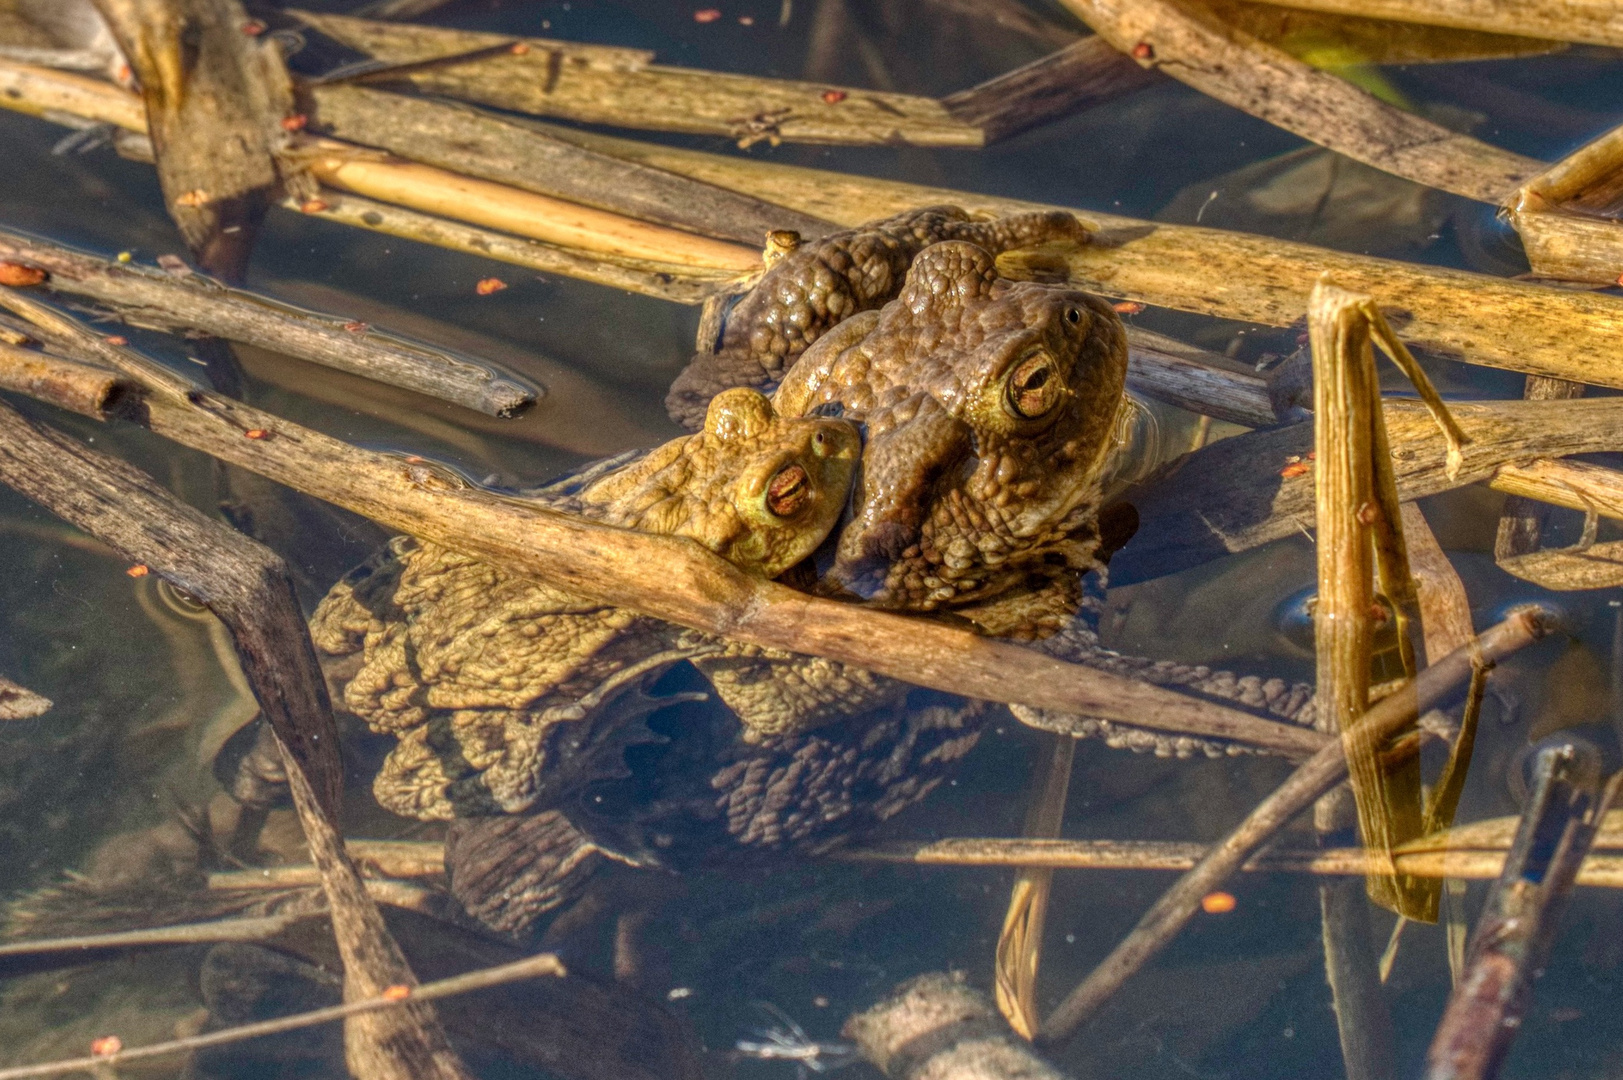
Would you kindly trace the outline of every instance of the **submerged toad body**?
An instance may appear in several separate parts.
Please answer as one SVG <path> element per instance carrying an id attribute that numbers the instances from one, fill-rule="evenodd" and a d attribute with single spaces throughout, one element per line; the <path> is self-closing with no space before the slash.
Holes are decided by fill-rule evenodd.
<path id="1" fill-rule="evenodd" d="M 720 648 L 711 639 L 513 575 L 437 545 L 401 538 L 334 588 L 311 619 L 317 648 L 332 656 L 358 655 L 361 664 L 344 685 L 341 701 L 375 729 L 400 737 L 373 787 L 382 805 L 399 813 L 424 819 L 523 810 L 541 795 L 549 762 L 567 748 L 559 741 L 582 738 L 591 695 L 601 699 L 655 666 Z M 779 417 L 759 392 L 737 388 L 711 401 L 703 429 L 547 499 L 559 507 L 611 525 L 691 538 L 743 568 L 770 578 L 802 560 L 830 533 L 845 503 L 860 448 L 855 429 L 839 419 Z"/>

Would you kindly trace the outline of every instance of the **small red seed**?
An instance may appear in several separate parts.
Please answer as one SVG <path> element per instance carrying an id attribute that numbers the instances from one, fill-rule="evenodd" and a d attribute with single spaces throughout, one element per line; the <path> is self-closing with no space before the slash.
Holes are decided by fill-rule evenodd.
<path id="1" fill-rule="evenodd" d="M 319 213 L 328 209 L 330 204 L 319 198 L 311 198 L 302 203 L 300 208 L 302 212 L 308 214 Z"/>
<path id="2" fill-rule="evenodd" d="M 848 94 L 842 90 L 831 89 L 823 92 L 821 96 L 822 100 L 827 104 L 836 104 L 842 102 L 847 98 Z"/>
<path id="3" fill-rule="evenodd" d="M 486 296 L 508 288 L 507 284 L 499 278 L 492 277 L 479 280 L 475 288 L 476 293 L 481 296 Z"/>
<path id="4" fill-rule="evenodd" d="M 355 333 L 365 333 L 369 328 L 369 324 L 362 321 L 350 321 L 343 324 L 343 329 L 348 332 Z"/>
<path id="5" fill-rule="evenodd" d="M 526 42 L 516 42 L 510 47 L 510 52 L 515 55 L 526 55 L 531 51 L 531 47 Z"/>
<path id="6" fill-rule="evenodd" d="M 270 437 L 271 433 L 268 429 L 255 428 L 246 430 L 243 435 L 247 438 L 257 440 L 265 439 Z"/>
<path id="7" fill-rule="evenodd" d="M 123 1048 L 122 1039 L 116 1035 L 107 1035 L 92 1040 L 90 1049 L 93 1056 L 100 1057 L 106 1057 L 118 1054 Z"/>
<path id="8" fill-rule="evenodd" d="M 130 567 L 126 570 L 126 574 L 133 578 L 139 578 L 149 575 L 149 567 L 143 564 L 137 564 Z"/>
<path id="9" fill-rule="evenodd" d="M 1234 895 L 1219 891 L 1210 893 L 1203 897 L 1201 901 L 1202 910 L 1210 914 L 1219 914 L 1231 912 L 1237 907 L 1237 901 Z"/>
<path id="10" fill-rule="evenodd" d="M 702 24 L 706 24 L 714 22 L 721 18 L 722 13 L 719 9 L 709 8 L 704 9 L 698 9 L 693 12 L 693 17 L 695 21 Z"/>
<path id="11" fill-rule="evenodd" d="M 1153 46 L 1149 42 L 1141 41 L 1132 48 L 1132 55 L 1135 59 L 1144 60 L 1154 59 L 1155 53 Z"/>
<path id="12" fill-rule="evenodd" d="M 1140 313 L 1144 310 L 1146 305 L 1140 302 L 1128 301 L 1115 302 L 1112 306 L 1114 311 L 1121 314 L 1127 314 L 1131 315 Z"/>
<path id="13" fill-rule="evenodd" d="M 0 285 L 12 287 L 25 287 L 39 284 L 47 278 L 46 271 L 37 267 L 6 261 L 0 261 Z"/>
<path id="14" fill-rule="evenodd" d="M 404 1000 L 411 996 L 411 988 L 404 984 L 394 984 L 384 989 L 381 994 L 382 1000 L 393 1001 Z"/>
<path id="15" fill-rule="evenodd" d="M 128 344 L 128 340 L 124 337 L 120 335 L 109 335 L 104 339 L 108 344 L 116 346 L 124 346 Z"/>
<path id="16" fill-rule="evenodd" d="M 242 25 L 241 29 L 243 34 L 248 36 L 257 37 L 264 33 L 267 27 L 265 23 L 258 20 L 249 20 Z"/>
<path id="17" fill-rule="evenodd" d="M 1305 475 L 1311 471 L 1311 466 L 1304 462 L 1298 462 L 1286 466 L 1280 473 L 1281 478 L 1286 479 L 1290 479 Z"/>
<path id="18" fill-rule="evenodd" d="M 754 16 L 745 15 L 738 17 L 739 24 L 747 27 L 749 26 L 753 26 L 755 21 L 753 17 Z"/>
<path id="19" fill-rule="evenodd" d="M 281 122 L 282 128 L 289 132 L 295 132 L 303 130 L 308 125 L 308 117 L 304 114 L 295 114 L 284 118 Z"/>

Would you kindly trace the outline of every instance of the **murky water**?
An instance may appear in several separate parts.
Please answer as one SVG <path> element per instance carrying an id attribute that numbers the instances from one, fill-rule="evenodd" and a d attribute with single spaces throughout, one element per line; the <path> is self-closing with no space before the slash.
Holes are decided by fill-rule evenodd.
<path id="1" fill-rule="evenodd" d="M 189 862 L 187 830 L 224 806 L 209 762 L 244 714 L 245 700 L 220 663 L 220 634 L 98 545 L 0 488 L 0 671 L 56 701 L 48 716 L 0 730 L 0 894 L 19 898 L 73 870 L 107 881 Z M 698 311 L 276 212 L 258 242 L 249 287 L 475 353 L 547 384 L 550 396 L 521 421 L 502 423 L 250 349 L 239 349 L 249 402 L 348 441 L 423 455 L 508 485 L 537 482 L 594 458 L 675 435 L 660 402 L 690 352 Z M 1515 242 L 1485 208 L 1346 164 L 1171 82 L 979 152 L 757 146 L 750 154 L 775 160 L 1220 227 L 1503 275 L 1526 271 Z M 820 1039 L 907 975 L 953 967 L 986 986 L 1012 874 L 999 870 L 900 868 L 797 858 L 762 868 L 697 873 L 674 888 L 644 935 L 645 990 L 695 1027 L 712 1076 L 787 1077 L 793 1064 L 727 1060 L 726 1051 L 764 1022 L 751 1003 L 769 1000 Z M 1342 1063 L 1323 970 L 1316 882 L 1302 877 L 1249 875 L 1234 883 L 1235 911 L 1199 917 L 1058 1059 L 1076 1077 L 1333 1077 Z M 695 22 L 689 3 L 487 2 L 449 6 L 443 24 L 651 48 L 666 63 L 945 94 L 1042 55 L 1041 46 L 919 0 L 872 3 L 795 0 L 784 28 L 777 0 L 729 0 L 716 23 Z M 1289 609 L 1315 577 L 1311 541 L 1301 535 L 1191 571 L 1112 591 L 1103 630 L 1124 651 L 1294 678 L 1311 678 L 1310 642 Z M 0 1062 L 70 1056 L 111 1031 L 132 1046 L 199 1026 L 201 950 L 195 947 L 0 978 Z M 1610 52 L 1577 48 L 1542 58 L 1382 71 L 1410 102 L 1507 149 L 1552 160 L 1608 127 L 1623 104 L 1623 82 Z M 1557 596 L 1573 633 L 1530 649 L 1500 669 L 1460 819 L 1517 812 L 1507 776 L 1528 740 L 1574 724 L 1606 734 L 1622 713 L 1611 688 L 1620 591 Z M 0 220 L 65 242 L 146 259 L 180 250 L 150 168 L 102 152 L 52 156 L 62 128 L 0 112 Z M 1276 760 L 1166 761 L 1080 744 L 1064 836 L 1216 840 L 1288 771 Z M 1579 890 L 1505 1075 L 1600 1078 L 1623 1070 L 1623 954 L 1618 893 Z M 129 427 L 105 427 L 23 403 L 23 409 L 139 464 L 199 508 L 258 499 L 263 537 L 292 562 L 307 606 L 385 537 L 374 525 L 230 471 Z M 1043 736 L 1006 718 L 995 723 L 954 781 L 886 825 L 882 838 L 1017 835 Z M 1166 873 L 1058 873 L 1042 962 L 1041 999 L 1050 1007 L 1122 936 L 1172 878 Z M 1423 504 L 1470 594 L 1480 628 L 1515 601 L 1550 597 L 1496 569 L 1490 552 L 1502 497 L 1477 486 Z M 1450 985 L 1441 929 L 1410 927 L 1387 987 L 1406 1073 L 1416 1070 Z M 436 830 L 370 808 L 366 777 L 378 746 L 355 736 L 349 834 L 430 839 Z M 1220 351 L 1279 331 L 1150 309 L 1137 323 Z M 208 1059 L 208 1076 L 315 1075 L 332 1064 L 249 1051 Z M 1519 376 L 1438 363 L 1432 373 L 1449 396 L 1518 397 Z M 607 910 L 572 946 L 583 970 L 611 971 L 613 913 Z M 1157 427 L 1169 455 L 1188 445 L 1194 418 L 1156 405 Z M 276 811 L 264 845 L 291 852 L 297 825 Z M 1580 515 L 1557 512 L 1553 544 L 1576 540 Z M 177 339 L 130 335 L 183 364 Z M 512 287 L 480 298 L 472 284 L 494 272 Z M 815 20 L 834 20 L 833 46 L 813 47 Z M 723 140 L 693 138 L 686 144 L 728 153 Z M 1472 884 L 1467 905 L 1474 914 L 1486 887 Z M 519 1074 L 493 1059 L 487 1075 Z"/>

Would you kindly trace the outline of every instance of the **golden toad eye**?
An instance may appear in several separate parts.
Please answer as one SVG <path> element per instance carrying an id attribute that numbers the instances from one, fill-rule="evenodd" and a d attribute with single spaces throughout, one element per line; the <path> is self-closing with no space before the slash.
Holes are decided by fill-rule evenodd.
<path id="1" fill-rule="evenodd" d="M 1035 419 L 1045 415 L 1053 409 L 1062 396 L 1064 389 L 1053 359 L 1047 352 L 1038 352 L 1021 361 L 1011 373 L 1006 384 L 1005 396 L 1008 407 L 1018 418 Z"/>
<path id="2" fill-rule="evenodd" d="M 1067 322 L 1073 325 L 1078 324 L 1081 320 L 1081 313 L 1079 309 L 1073 307 L 1066 310 L 1065 314 L 1065 318 Z"/>
<path id="3" fill-rule="evenodd" d="M 797 464 L 785 468 L 774 475 L 767 488 L 766 495 L 766 506 L 776 516 L 786 518 L 794 515 L 806 506 L 812 496 L 812 488 L 806 470 Z"/>

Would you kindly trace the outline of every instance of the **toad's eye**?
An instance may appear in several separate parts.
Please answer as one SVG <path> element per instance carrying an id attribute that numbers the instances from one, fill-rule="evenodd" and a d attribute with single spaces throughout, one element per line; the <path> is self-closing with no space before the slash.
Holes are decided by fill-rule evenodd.
<path id="1" fill-rule="evenodd" d="M 1008 407 L 1017 417 L 1028 419 L 1043 417 L 1057 405 L 1064 391 L 1063 385 L 1052 357 L 1045 352 L 1038 352 L 1021 361 L 1011 373 L 1006 384 L 1005 396 Z"/>
<path id="2" fill-rule="evenodd" d="M 1067 322 L 1073 325 L 1080 323 L 1082 314 L 1078 308 L 1071 307 L 1067 309 L 1064 316 Z"/>
<path id="3" fill-rule="evenodd" d="M 806 506 L 812 496 L 812 487 L 805 468 L 797 464 L 786 467 L 773 476 L 766 490 L 766 506 L 774 515 L 784 518 L 793 516 Z"/>

